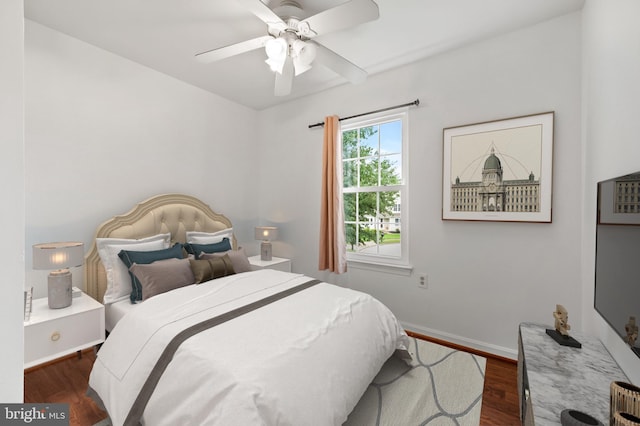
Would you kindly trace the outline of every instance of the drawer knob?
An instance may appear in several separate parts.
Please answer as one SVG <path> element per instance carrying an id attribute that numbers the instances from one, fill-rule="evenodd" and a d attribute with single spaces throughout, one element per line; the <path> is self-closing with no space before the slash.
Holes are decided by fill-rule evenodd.
<path id="1" fill-rule="evenodd" d="M 59 340 L 61 336 L 59 332 L 56 331 L 51 334 L 51 341 L 55 341 L 54 342 Z"/>

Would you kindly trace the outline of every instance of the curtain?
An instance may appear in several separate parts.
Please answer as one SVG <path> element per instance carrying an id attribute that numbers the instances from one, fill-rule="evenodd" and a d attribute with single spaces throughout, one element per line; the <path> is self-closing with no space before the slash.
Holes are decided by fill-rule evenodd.
<path id="1" fill-rule="evenodd" d="M 324 133 L 322 175 L 321 209 L 319 256 L 319 270 L 328 270 L 339 274 L 346 272 L 346 249 L 344 227 L 344 218 L 342 196 L 342 184 L 341 135 L 339 118 L 335 116 L 325 117 L 324 126 Z"/>

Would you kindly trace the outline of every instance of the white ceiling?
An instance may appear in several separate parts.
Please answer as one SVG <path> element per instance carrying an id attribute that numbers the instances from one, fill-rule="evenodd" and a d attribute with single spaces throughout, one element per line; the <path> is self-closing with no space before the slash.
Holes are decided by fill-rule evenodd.
<path id="1" fill-rule="evenodd" d="M 266 34 L 266 25 L 233 0 L 26 0 L 24 17 L 254 109 L 261 109 L 342 84 L 350 84 L 342 77 L 320 65 L 295 78 L 291 95 L 283 97 L 273 96 L 274 76 L 265 63 L 266 54 L 260 49 L 210 64 L 202 64 L 194 59 L 195 54 Z M 318 37 L 314 39 L 367 71 L 370 75 L 412 62 L 440 52 L 458 47 L 475 40 L 494 36 L 544 21 L 582 8 L 584 0 L 375 0 L 379 7 L 380 19 L 353 28 Z M 297 0 L 309 16 L 345 2 L 345 0 Z"/>

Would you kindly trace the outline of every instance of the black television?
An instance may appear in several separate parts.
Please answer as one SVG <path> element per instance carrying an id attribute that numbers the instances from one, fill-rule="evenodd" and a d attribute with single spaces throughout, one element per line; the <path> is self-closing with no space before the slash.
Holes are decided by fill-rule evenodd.
<path id="1" fill-rule="evenodd" d="M 640 326 L 640 172 L 598 182 L 598 202 L 596 238 L 595 287 L 594 305 L 596 310 L 624 341 L 636 355 L 640 357 L 640 338 L 638 338 L 638 326 Z"/>

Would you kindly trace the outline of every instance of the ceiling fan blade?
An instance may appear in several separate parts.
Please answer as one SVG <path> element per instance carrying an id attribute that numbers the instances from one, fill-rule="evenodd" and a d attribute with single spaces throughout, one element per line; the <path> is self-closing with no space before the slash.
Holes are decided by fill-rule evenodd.
<path id="1" fill-rule="evenodd" d="M 266 5 L 262 1 L 258 0 L 235 0 L 239 3 L 243 5 L 246 9 L 257 17 L 265 23 L 270 27 L 276 28 L 282 31 L 287 28 L 287 24 L 275 13 Z"/>
<path id="2" fill-rule="evenodd" d="M 312 16 L 302 21 L 307 23 L 312 33 L 308 36 L 325 34 L 331 32 L 354 27 L 363 23 L 378 19 L 379 15 L 378 5 L 372 0 L 353 0 Z"/>
<path id="3" fill-rule="evenodd" d="M 314 41 L 307 41 L 310 43 L 314 43 L 316 46 L 316 56 L 315 60 L 325 66 L 349 80 L 350 82 L 355 84 L 364 82 L 367 77 L 366 71 L 324 46 Z"/>
<path id="4" fill-rule="evenodd" d="M 287 56 L 287 58 L 284 64 L 283 70 L 281 74 L 276 72 L 274 95 L 277 96 L 285 96 L 291 93 L 294 74 L 294 66 L 291 57 Z"/>
<path id="5" fill-rule="evenodd" d="M 233 56 L 240 54 L 263 47 L 268 40 L 274 37 L 266 35 L 242 42 L 204 52 L 195 55 L 197 60 L 204 63 L 210 63 Z"/>

